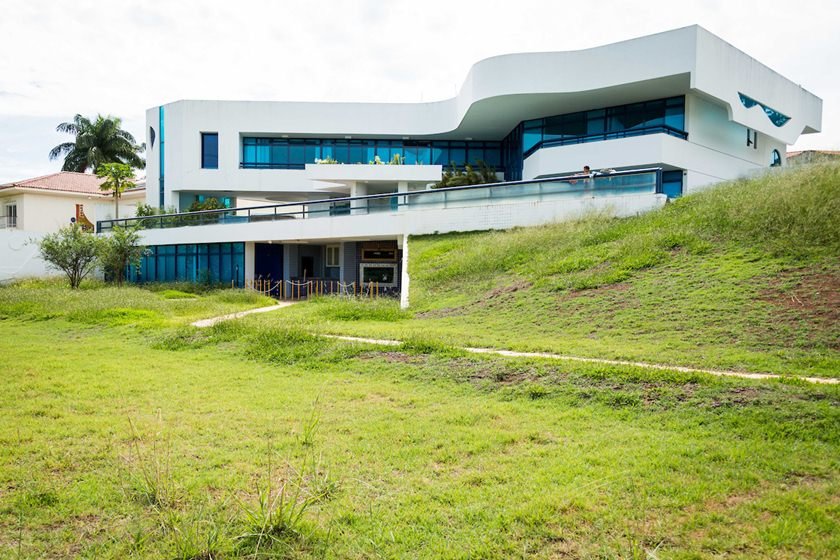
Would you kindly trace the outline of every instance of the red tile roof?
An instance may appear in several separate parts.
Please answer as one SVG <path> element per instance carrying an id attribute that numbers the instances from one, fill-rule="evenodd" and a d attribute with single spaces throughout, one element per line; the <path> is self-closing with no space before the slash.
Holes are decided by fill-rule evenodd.
<path id="1" fill-rule="evenodd" d="M 87 194 L 94 194 L 110 196 L 110 194 L 101 190 L 100 186 L 104 179 L 99 178 L 92 174 L 63 171 L 56 173 L 0 185 L 0 190 L 14 187 L 52 191 L 71 192 Z M 125 192 L 135 192 L 140 190 L 136 188 Z"/>

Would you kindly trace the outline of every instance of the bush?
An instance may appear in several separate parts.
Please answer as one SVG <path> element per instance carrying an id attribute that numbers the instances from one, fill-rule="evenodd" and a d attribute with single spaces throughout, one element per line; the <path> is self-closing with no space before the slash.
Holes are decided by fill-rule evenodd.
<path id="1" fill-rule="evenodd" d="M 46 235 L 38 244 L 41 256 L 50 266 L 65 273 L 72 289 L 78 288 L 82 280 L 94 271 L 99 263 L 103 250 L 103 240 L 91 233 L 84 232 L 80 226 L 75 223 L 64 227 L 54 233 Z"/>

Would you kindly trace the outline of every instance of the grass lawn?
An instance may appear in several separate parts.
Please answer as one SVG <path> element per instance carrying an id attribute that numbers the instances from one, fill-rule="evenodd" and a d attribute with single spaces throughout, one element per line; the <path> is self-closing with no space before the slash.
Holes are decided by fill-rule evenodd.
<path id="1" fill-rule="evenodd" d="M 48 284 L 0 288 L 0 351 L 3 361 L 0 401 L 0 557 L 161 558 L 521 558 L 837 558 L 840 544 L 840 388 L 776 382 L 753 382 L 629 368 L 464 356 L 442 344 L 416 339 L 402 348 L 378 348 L 321 339 L 293 327 L 283 311 L 229 322 L 201 331 L 185 325 L 189 320 L 261 304 L 238 292 L 216 292 L 194 298 L 135 289 L 93 288 L 75 293 Z M 393 306 L 344 306 L 345 317 L 394 318 Z"/>
<path id="2" fill-rule="evenodd" d="M 564 353 L 581 356 L 774 373 L 840 377 L 840 258 L 840 164 L 801 169 L 730 184 L 677 200 L 658 211 L 625 220 L 593 215 L 577 221 L 506 231 L 424 236 L 410 239 L 411 313 L 400 313 L 395 303 L 386 301 L 364 306 L 329 299 L 292 307 L 282 312 L 283 318 L 325 332 L 384 338 L 432 340 L 452 344 Z"/>

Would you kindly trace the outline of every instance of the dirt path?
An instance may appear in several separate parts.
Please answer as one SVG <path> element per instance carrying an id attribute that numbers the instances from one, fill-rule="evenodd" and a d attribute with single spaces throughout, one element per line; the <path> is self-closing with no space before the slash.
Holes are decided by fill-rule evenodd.
<path id="1" fill-rule="evenodd" d="M 190 325 L 200 328 L 208 328 L 220 322 L 238 318 L 252 314 L 269 312 L 293 305 L 295 302 L 280 301 L 276 305 L 248 310 L 226 315 L 195 321 Z"/>
<path id="2" fill-rule="evenodd" d="M 522 352 L 489 348 L 462 347 L 464 351 L 477 354 L 488 354 L 509 357 L 518 357 L 539 358 L 604 364 L 611 365 L 624 365 L 650 369 L 676 371 L 691 373 L 702 373 L 717 376 L 759 380 L 770 379 L 795 379 L 820 384 L 840 384 L 840 379 L 832 378 L 797 376 L 793 375 L 787 376 L 775 374 L 693 368 L 689 367 L 641 362 L 581 357 L 550 353 L 538 352 Z M 336 335 L 321 335 L 327 337 L 341 340 L 391 346 L 401 345 L 401 341 L 395 340 L 375 339 Z"/>

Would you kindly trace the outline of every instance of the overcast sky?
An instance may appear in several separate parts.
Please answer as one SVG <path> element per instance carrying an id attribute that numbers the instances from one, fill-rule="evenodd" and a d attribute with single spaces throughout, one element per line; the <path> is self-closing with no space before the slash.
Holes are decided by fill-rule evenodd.
<path id="1" fill-rule="evenodd" d="M 59 171 L 61 162 L 48 160 L 48 150 L 71 137 L 55 132 L 55 126 L 79 113 L 90 117 L 98 113 L 122 116 L 126 128 L 142 141 L 145 109 L 179 99 L 221 99 L 410 102 L 439 100 L 455 95 L 470 66 L 484 57 L 513 52 L 571 50 L 590 47 L 697 23 L 824 99 L 823 133 L 803 136 L 795 148 L 840 149 L 840 74 L 835 59 L 840 50 L 840 0 L 765 0 L 647 1 L 593 0 L 365 1 L 147 0 L 143 2 L 112 0 L 3 0 L 0 42 L 0 183 Z"/>

